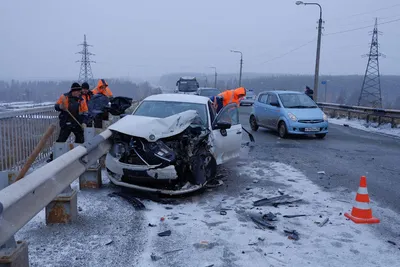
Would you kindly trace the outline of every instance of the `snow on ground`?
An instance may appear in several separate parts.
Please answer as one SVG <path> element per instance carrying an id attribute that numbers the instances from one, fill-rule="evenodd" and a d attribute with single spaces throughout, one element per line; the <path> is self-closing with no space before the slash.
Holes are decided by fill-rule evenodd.
<path id="1" fill-rule="evenodd" d="M 145 232 L 142 228 L 144 214 L 138 212 L 127 202 L 121 198 L 109 197 L 109 192 L 120 191 L 109 184 L 107 177 L 103 181 L 103 188 L 98 190 L 78 191 L 78 220 L 72 224 L 62 225 L 45 225 L 45 210 L 40 212 L 16 234 L 16 239 L 28 241 L 29 248 L 30 267 L 56 267 L 86 266 L 90 267 L 113 266 L 132 266 L 132 259 L 137 258 L 146 240 Z M 71 185 L 74 189 L 79 190 L 78 180 Z"/>
<path id="2" fill-rule="evenodd" d="M 292 167 L 281 163 L 270 163 L 255 161 L 239 168 L 239 176 L 233 179 L 247 178 L 247 184 L 243 184 L 241 192 L 235 195 L 228 196 L 216 188 L 206 197 L 177 205 L 163 205 L 148 201 L 144 204 L 151 211 L 145 212 L 149 223 L 158 225 L 148 229 L 148 244 L 139 262 L 138 266 L 267 266 L 396 266 L 400 259 L 399 249 L 376 235 L 375 230 L 381 225 L 357 225 L 345 218 L 342 213 L 351 210 L 355 194 L 344 192 L 349 203 L 340 202 L 341 196 L 323 191 L 300 172 Z M 253 201 L 266 197 L 279 196 L 278 189 L 282 189 L 287 194 L 302 198 L 303 202 L 297 204 L 274 207 L 253 207 Z M 265 214 L 269 212 L 276 214 L 279 220 L 271 223 L 277 226 L 276 230 L 260 230 L 249 216 Z M 300 237 L 298 241 L 290 240 L 284 233 L 284 229 L 297 231 Z M 172 230 L 171 237 L 160 237 L 156 234 L 166 230 Z M 286 218 L 281 216 L 295 214 L 304 214 L 308 217 Z M 328 217 L 330 222 L 320 228 L 316 223 L 321 222 Z M 150 258 L 152 254 L 162 258 L 154 261 Z M 388 211 L 383 211 L 393 216 L 398 221 L 398 216 Z M 226 209 L 227 215 L 220 215 L 221 209 Z M 165 217 L 165 221 L 160 221 L 160 217 Z"/>
<path id="3" fill-rule="evenodd" d="M 329 123 L 331 123 L 341 125 L 347 124 L 350 127 L 370 132 L 379 133 L 394 136 L 400 137 L 400 127 L 395 128 L 391 128 L 391 124 L 383 124 L 379 126 L 378 125 L 377 123 L 369 123 L 365 122 L 367 121 L 354 119 L 350 120 L 342 118 L 341 119 L 333 118 L 329 118 Z"/>
<path id="4" fill-rule="evenodd" d="M 223 178 L 224 185 L 208 190 L 202 194 L 180 199 L 169 204 L 162 204 L 147 200 L 143 201 L 147 210 L 137 211 L 125 200 L 118 198 L 109 198 L 108 193 L 118 190 L 103 178 L 104 187 L 100 190 L 80 191 L 78 195 L 78 221 L 68 225 L 46 226 L 43 210 L 16 234 L 16 239 L 29 241 L 30 266 L 188 266 L 192 267 L 221 266 L 362 266 L 397 266 L 400 259 L 399 247 L 387 242 L 387 238 L 379 235 L 378 230 L 391 224 L 396 226 L 399 221 L 399 215 L 378 205 L 378 201 L 371 203 L 374 215 L 382 220 L 382 224 L 370 225 L 358 225 L 344 218 L 343 213 L 352 210 L 356 193 L 338 189 L 333 192 L 324 191 L 312 182 L 298 170 L 286 164 L 249 159 L 239 166 L 229 170 L 230 175 Z M 302 202 L 275 207 L 269 206 L 253 207 L 253 201 L 266 197 L 279 196 L 278 189 L 286 194 L 301 198 Z M 269 212 L 276 214 L 278 221 L 270 222 L 278 228 L 274 230 L 262 230 L 251 220 L 250 216 L 260 216 Z M 285 230 L 296 230 L 299 234 L 299 240 L 295 241 L 287 238 Z M 159 237 L 158 233 L 171 229 L 171 236 Z M 282 215 L 294 215 L 304 213 L 307 217 L 285 218 Z M 320 228 L 316 223 L 321 222 L 328 217 L 330 222 Z M 399 244 L 398 236 L 391 240 Z M 78 189 L 77 180 L 72 187 Z M 358 184 L 354 184 L 354 191 L 358 190 Z M 226 211 L 226 215 L 221 214 L 221 210 Z M 398 233 L 398 228 L 391 232 Z M 151 258 L 152 253 L 157 261 Z"/>

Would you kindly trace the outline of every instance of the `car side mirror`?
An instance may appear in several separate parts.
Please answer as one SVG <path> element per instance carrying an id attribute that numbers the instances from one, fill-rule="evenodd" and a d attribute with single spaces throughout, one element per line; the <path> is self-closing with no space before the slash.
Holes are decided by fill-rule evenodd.
<path id="1" fill-rule="evenodd" d="M 217 122 L 215 126 L 215 129 L 219 129 L 224 130 L 231 128 L 232 124 L 231 126 L 231 123 L 227 122 Z"/>
<path id="2" fill-rule="evenodd" d="M 280 107 L 280 104 L 277 102 L 271 102 L 270 104 L 271 106 Z"/>

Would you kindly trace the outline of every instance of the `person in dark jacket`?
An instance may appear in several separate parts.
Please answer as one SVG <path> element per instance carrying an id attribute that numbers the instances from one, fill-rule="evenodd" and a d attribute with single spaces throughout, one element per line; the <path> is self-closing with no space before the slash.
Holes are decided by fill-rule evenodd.
<path id="1" fill-rule="evenodd" d="M 89 85 L 87 82 L 83 82 L 85 83 L 82 83 L 82 91 L 81 95 L 82 97 L 85 101 L 87 106 L 89 107 L 89 102 L 93 96 L 94 95 L 92 91 L 90 90 Z M 92 119 L 88 119 L 87 124 L 88 127 L 92 127 L 93 123 L 92 124 Z"/>
<path id="2" fill-rule="evenodd" d="M 65 142 L 68 138 L 71 133 L 74 133 L 75 137 L 75 143 L 84 143 L 84 132 L 82 128 L 82 124 L 87 122 L 87 118 L 88 108 L 85 99 L 81 97 L 81 93 L 82 87 L 77 83 L 73 83 L 71 87 L 70 92 L 61 95 L 55 105 L 55 110 L 60 112 L 59 117 L 60 131 L 59 136 L 56 142 Z"/>
<path id="3" fill-rule="evenodd" d="M 81 93 L 82 98 L 84 98 L 87 104 L 88 104 L 92 96 L 93 96 L 93 92 L 89 90 L 89 84 L 87 82 L 83 82 L 85 83 L 82 83 L 82 95 Z"/>
<path id="4" fill-rule="evenodd" d="M 305 94 L 311 98 L 313 101 L 313 95 L 314 91 L 307 86 L 306 86 L 305 90 Z"/>
<path id="5" fill-rule="evenodd" d="M 223 98 L 220 96 L 214 96 L 210 97 L 210 99 L 212 102 L 217 114 L 219 113 L 219 112 L 223 107 Z"/>

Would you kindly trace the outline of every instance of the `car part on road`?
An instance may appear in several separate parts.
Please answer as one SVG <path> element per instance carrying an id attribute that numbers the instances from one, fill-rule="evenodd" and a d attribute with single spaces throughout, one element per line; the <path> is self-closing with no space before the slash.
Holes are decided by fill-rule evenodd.
<path id="1" fill-rule="evenodd" d="M 276 226 L 271 224 L 268 222 L 262 219 L 259 219 L 252 216 L 250 216 L 250 217 L 254 223 L 262 227 L 262 228 L 275 229 L 276 229 Z"/>
<path id="2" fill-rule="evenodd" d="M 158 233 L 158 236 L 163 237 L 172 235 L 171 234 L 171 230 L 168 230 L 160 233 Z"/>
<path id="3" fill-rule="evenodd" d="M 284 230 L 285 233 L 288 234 L 288 239 L 297 240 L 299 240 L 299 233 L 295 230 L 290 231 L 288 230 Z"/>
<path id="4" fill-rule="evenodd" d="M 277 216 L 271 212 L 269 212 L 269 213 L 262 216 L 263 219 L 270 221 L 277 221 Z"/>
<path id="5" fill-rule="evenodd" d="M 257 131 L 259 127 L 257 123 L 256 119 L 254 115 L 251 115 L 249 121 L 250 126 L 253 131 Z"/>
<path id="6" fill-rule="evenodd" d="M 220 210 L 220 215 L 227 215 L 227 212 L 223 210 L 221 212 Z"/>
<path id="7" fill-rule="evenodd" d="M 329 218 L 326 218 L 324 221 L 319 224 L 319 227 L 323 227 L 329 220 Z"/>
<path id="8" fill-rule="evenodd" d="M 299 215 L 285 215 L 282 217 L 288 218 L 290 218 L 303 217 L 308 215 L 301 214 Z"/>
<path id="9" fill-rule="evenodd" d="M 279 124 L 278 130 L 279 134 L 280 137 L 282 138 L 286 138 L 288 134 L 287 133 L 287 127 L 285 122 L 283 121 L 282 120 Z"/>
<path id="10" fill-rule="evenodd" d="M 153 253 L 151 255 L 151 259 L 154 261 L 158 261 L 159 260 L 163 258 Z"/>
<path id="11" fill-rule="evenodd" d="M 119 196 L 122 198 L 123 198 L 133 205 L 137 210 L 144 210 L 145 208 L 144 204 L 137 199 L 131 195 L 126 193 L 120 192 L 114 192 L 108 195 L 110 197 Z"/>
<path id="12" fill-rule="evenodd" d="M 151 227 L 156 227 L 156 225 L 154 224 L 149 223 L 148 226 Z"/>
<path id="13" fill-rule="evenodd" d="M 281 195 L 283 196 L 278 196 L 270 198 L 266 198 L 258 200 L 254 202 L 253 203 L 254 206 L 262 206 L 271 205 L 276 207 L 277 206 L 280 204 L 290 204 L 301 201 L 301 199 L 296 199 L 296 198 L 289 195 Z"/>
<path id="14" fill-rule="evenodd" d="M 242 126 L 242 128 L 248 135 L 251 142 L 255 142 L 254 136 Z"/>

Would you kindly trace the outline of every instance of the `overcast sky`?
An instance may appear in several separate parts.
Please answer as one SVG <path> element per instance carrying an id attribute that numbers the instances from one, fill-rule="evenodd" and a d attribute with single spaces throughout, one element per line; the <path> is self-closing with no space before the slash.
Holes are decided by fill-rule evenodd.
<path id="1" fill-rule="evenodd" d="M 93 58 L 97 63 L 92 65 L 94 77 L 119 77 L 123 76 L 138 77 L 156 76 L 171 72 L 188 71 L 211 73 L 209 66 L 216 66 L 219 73 L 238 72 L 240 54 L 230 53 L 231 48 L 242 51 L 244 56 L 244 72 L 313 74 L 314 70 L 318 16 L 320 9 L 316 6 L 297 6 L 293 0 L 207 0 L 200 1 L 180 0 L 72 0 L 66 1 L 44 0 L 3 0 L 0 4 L 0 30 L 1 34 L 0 51 L 0 78 L 73 78 L 78 77 L 80 55 L 74 54 L 82 48 L 76 45 L 83 42 L 83 35 L 87 34 L 87 42 L 93 45 L 90 51 L 96 54 Z M 399 19 L 398 21 L 380 25 L 378 29 L 384 33 L 379 38 L 381 51 L 387 55 L 380 64 L 382 74 L 400 74 L 400 2 L 396 0 L 318 0 L 323 9 L 324 28 L 322 42 L 320 74 L 345 74 L 364 73 L 367 59 L 360 56 L 368 52 L 372 27 L 340 34 L 327 35 L 331 33 L 373 25 L 375 16 L 381 23 Z M 309 43 L 295 51 L 275 60 L 270 60 L 301 46 Z"/>

